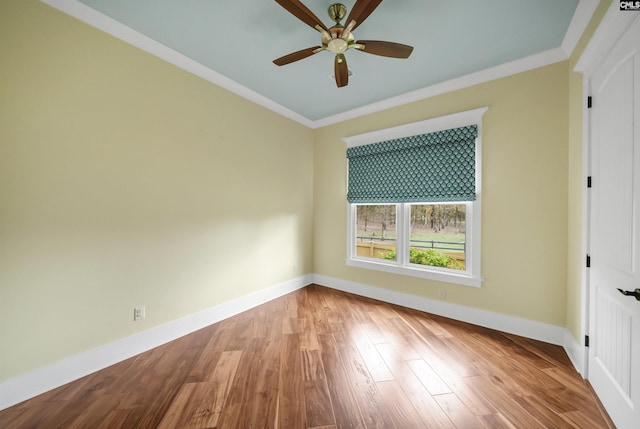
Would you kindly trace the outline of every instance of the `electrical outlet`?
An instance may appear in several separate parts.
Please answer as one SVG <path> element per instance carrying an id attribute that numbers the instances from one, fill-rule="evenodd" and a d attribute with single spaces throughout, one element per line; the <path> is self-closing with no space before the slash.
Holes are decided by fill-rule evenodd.
<path id="1" fill-rule="evenodd" d="M 440 289 L 439 292 L 439 298 L 443 300 L 447 299 L 446 298 L 446 290 L 444 289 Z"/>
<path id="2" fill-rule="evenodd" d="M 134 321 L 136 321 L 141 320 L 145 318 L 145 306 L 134 307 Z"/>

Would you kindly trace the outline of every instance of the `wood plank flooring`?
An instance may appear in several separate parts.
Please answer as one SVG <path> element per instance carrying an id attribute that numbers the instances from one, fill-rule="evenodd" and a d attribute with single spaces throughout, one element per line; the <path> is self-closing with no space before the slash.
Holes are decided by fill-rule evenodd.
<path id="1" fill-rule="evenodd" d="M 589 385 L 575 372 L 562 348 L 318 286 L 312 285 L 0 412 L 0 428 L 291 428 L 296 429 L 381 428 L 613 428 Z"/>

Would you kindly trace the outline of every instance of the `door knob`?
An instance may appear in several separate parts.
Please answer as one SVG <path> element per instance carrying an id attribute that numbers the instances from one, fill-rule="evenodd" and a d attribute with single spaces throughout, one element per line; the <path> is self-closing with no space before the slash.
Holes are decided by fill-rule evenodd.
<path id="1" fill-rule="evenodd" d="M 640 301 L 640 288 L 637 288 L 633 291 L 625 291 L 619 288 L 617 290 L 622 294 L 626 296 L 631 296 L 635 297 L 636 300 Z"/>

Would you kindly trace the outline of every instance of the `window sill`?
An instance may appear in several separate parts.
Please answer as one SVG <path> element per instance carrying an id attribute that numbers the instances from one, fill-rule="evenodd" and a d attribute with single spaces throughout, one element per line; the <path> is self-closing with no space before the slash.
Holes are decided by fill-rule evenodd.
<path id="1" fill-rule="evenodd" d="M 451 272 L 445 272 L 433 270 L 428 270 L 420 268 L 404 267 L 371 260 L 357 259 L 346 259 L 347 266 L 380 271 L 394 274 L 403 275 L 438 281 L 457 284 L 465 286 L 476 287 L 481 287 L 483 278 L 471 276 L 467 274 L 459 274 Z"/>

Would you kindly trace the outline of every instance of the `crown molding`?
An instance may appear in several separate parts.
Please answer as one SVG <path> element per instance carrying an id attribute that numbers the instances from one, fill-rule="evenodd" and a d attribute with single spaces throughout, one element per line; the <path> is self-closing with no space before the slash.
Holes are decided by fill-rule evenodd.
<path id="1" fill-rule="evenodd" d="M 163 60 L 225 89 L 241 97 L 301 124 L 308 127 L 313 127 L 313 122 L 305 117 L 244 86 L 192 59 L 109 17 L 76 0 L 39 0 L 42 2 L 79 20 Z"/>
<path id="2" fill-rule="evenodd" d="M 574 71 L 589 75 L 632 24 L 636 19 L 640 19 L 640 14 L 631 12 L 624 12 L 619 10 L 619 2 L 613 1 L 602 20 L 575 66 Z"/>
<path id="3" fill-rule="evenodd" d="M 592 17 L 601 0 L 580 0 L 577 6 L 561 47 L 549 50 L 483 70 L 410 92 L 355 109 L 314 121 L 311 127 L 315 129 L 345 121 L 417 101 L 509 76 L 566 60 L 569 58 Z"/>
<path id="4" fill-rule="evenodd" d="M 39 0 L 46 4 L 147 52 L 182 69 L 276 113 L 311 129 L 315 129 L 342 122 L 428 98 L 548 65 L 568 59 L 589 22 L 600 0 L 579 0 L 577 7 L 561 46 L 556 48 L 463 76 L 344 112 L 317 120 L 312 120 L 246 87 L 190 58 L 99 12 L 76 0 Z"/>
<path id="5" fill-rule="evenodd" d="M 312 128 L 319 128 L 403 105 L 472 86 L 541 67 L 562 61 L 568 58 L 561 48 L 556 48 L 544 52 L 463 76 L 394 97 L 322 119 L 313 122 Z"/>
<path id="6" fill-rule="evenodd" d="M 568 57 L 570 57 L 591 19 L 601 0 L 580 0 L 575 11 L 564 39 L 561 46 L 562 49 Z"/>

